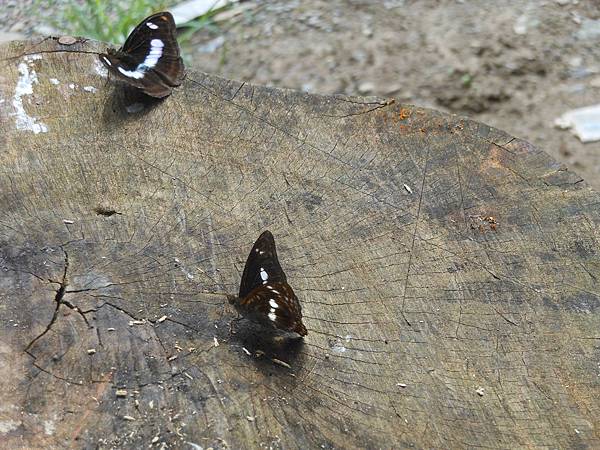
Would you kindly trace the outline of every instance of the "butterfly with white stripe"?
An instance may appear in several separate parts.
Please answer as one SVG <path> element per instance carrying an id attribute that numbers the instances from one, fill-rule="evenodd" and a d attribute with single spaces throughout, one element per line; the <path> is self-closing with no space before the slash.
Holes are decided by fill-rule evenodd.
<path id="1" fill-rule="evenodd" d="M 106 52 L 99 55 L 100 60 L 113 76 L 129 85 L 139 89 L 149 96 L 160 98 L 167 96 L 171 93 L 173 87 L 179 86 L 183 80 L 184 74 L 184 67 L 179 48 L 175 35 L 176 27 L 172 15 L 168 12 L 159 12 L 146 18 L 131 32 L 122 48 L 118 50 L 109 48 Z"/>
<path id="2" fill-rule="evenodd" d="M 230 296 L 229 301 L 243 317 L 260 324 L 289 332 L 294 332 L 302 336 L 307 335 L 307 330 L 302 321 L 301 306 L 292 288 L 287 282 L 286 276 L 281 267 L 278 259 L 273 235 L 267 230 L 261 234 L 255 243 L 248 257 L 243 273 L 238 296 Z"/>

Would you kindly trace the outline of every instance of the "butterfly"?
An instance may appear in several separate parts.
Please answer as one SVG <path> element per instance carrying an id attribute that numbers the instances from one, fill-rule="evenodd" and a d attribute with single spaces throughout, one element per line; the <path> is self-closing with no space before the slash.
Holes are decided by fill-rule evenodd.
<path id="1" fill-rule="evenodd" d="M 256 241 L 247 259 L 243 273 L 238 296 L 230 296 L 229 301 L 243 317 L 260 324 L 289 332 L 294 332 L 302 336 L 307 335 L 307 330 L 302 321 L 302 315 L 300 303 L 293 290 L 287 282 L 286 276 L 280 265 L 277 255 L 274 238 L 271 232 L 267 230 L 262 233 Z"/>
<path id="2" fill-rule="evenodd" d="M 110 74 L 150 96 L 160 98 L 168 96 L 171 92 L 172 88 L 180 85 L 184 76 L 184 66 L 175 34 L 176 26 L 172 15 L 168 12 L 159 12 L 148 17 L 135 27 L 119 50 L 108 48 L 106 53 L 99 53 L 100 62 L 108 69 Z"/>

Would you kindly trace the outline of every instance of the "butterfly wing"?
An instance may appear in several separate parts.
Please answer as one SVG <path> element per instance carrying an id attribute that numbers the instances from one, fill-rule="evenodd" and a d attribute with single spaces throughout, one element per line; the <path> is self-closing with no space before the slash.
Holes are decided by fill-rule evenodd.
<path id="1" fill-rule="evenodd" d="M 307 331 L 302 322 L 301 306 L 294 292 L 287 282 L 276 282 L 259 286 L 252 290 L 249 295 L 240 300 L 238 308 L 243 312 L 244 316 L 256 322 L 290 332 L 295 332 L 302 336 L 307 335 Z"/>
<path id="2" fill-rule="evenodd" d="M 286 276 L 282 269 L 278 260 L 274 238 L 271 232 L 267 230 L 261 234 L 255 243 L 247 259 L 244 269 L 240 286 L 239 297 L 243 299 L 252 291 L 257 287 L 280 282 L 286 282 Z"/>
<path id="3" fill-rule="evenodd" d="M 118 78 L 154 97 L 163 97 L 170 94 L 172 87 L 180 85 L 184 76 L 184 66 L 175 34 L 176 28 L 173 17 L 169 12 L 160 12 L 147 17 L 131 32 L 122 48 L 118 51 L 109 51 L 105 54 L 100 54 L 100 59 L 110 72 Z"/>
<path id="4" fill-rule="evenodd" d="M 274 238 L 271 232 L 267 230 L 261 234 L 255 243 L 247 259 L 243 274 L 238 298 L 232 299 L 234 304 L 244 317 L 261 324 L 296 333 L 304 336 L 308 333 L 302 322 L 301 306 L 293 290 L 289 284 L 278 260 Z"/>

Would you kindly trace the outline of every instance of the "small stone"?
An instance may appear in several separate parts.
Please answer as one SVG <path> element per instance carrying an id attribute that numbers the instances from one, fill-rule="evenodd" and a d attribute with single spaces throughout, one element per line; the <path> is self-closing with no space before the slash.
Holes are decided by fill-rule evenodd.
<path id="1" fill-rule="evenodd" d="M 92 348 L 90 349 L 88 349 L 87 352 L 89 355 L 92 355 L 96 353 L 96 349 Z"/>
<path id="2" fill-rule="evenodd" d="M 368 82 L 366 82 L 361 83 L 358 87 L 358 92 L 363 95 L 372 93 L 374 91 L 375 87 L 374 83 L 366 81 Z"/>
<path id="3" fill-rule="evenodd" d="M 168 316 L 164 315 L 158 319 L 157 322 L 160 323 L 164 322 L 167 318 L 167 317 Z"/>
<path id="4" fill-rule="evenodd" d="M 479 387 L 476 391 L 476 392 L 479 396 L 483 396 L 484 394 L 484 389 L 483 387 Z"/>
<path id="5" fill-rule="evenodd" d="M 137 420 L 135 418 L 131 416 L 126 415 L 122 417 L 124 418 L 122 419 L 129 421 L 133 421 Z"/>

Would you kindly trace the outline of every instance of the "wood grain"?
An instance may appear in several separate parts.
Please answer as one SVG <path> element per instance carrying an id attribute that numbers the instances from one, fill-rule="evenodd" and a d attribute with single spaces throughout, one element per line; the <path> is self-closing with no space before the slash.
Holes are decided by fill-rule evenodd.
<path id="1" fill-rule="evenodd" d="M 321 96 L 249 85 L 192 71 L 169 99 L 149 105 L 107 78 L 93 52 L 105 47 L 90 41 L 66 46 L 47 40 L 11 43 L 0 47 L 0 141 L 0 443 L 7 448 L 189 448 L 381 448 L 596 448 L 600 446 L 600 289 L 600 197 L 577 176 L 531 145 L 481 123 L 380 99 Z M 256 237 L 267 228 L 276 236 L 280 261 L 301 302 L 309 334 L 304 341 L 285 341 L 242 320 L 231 335 L 228 324 L 236 315 L 225 296 L 237 292 L 244 261 Z"/>

